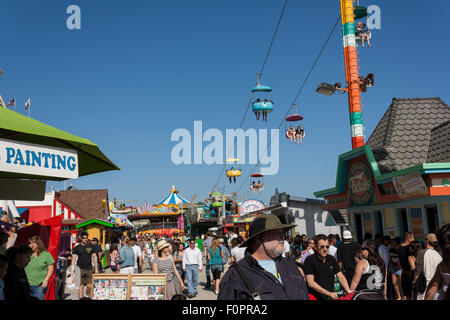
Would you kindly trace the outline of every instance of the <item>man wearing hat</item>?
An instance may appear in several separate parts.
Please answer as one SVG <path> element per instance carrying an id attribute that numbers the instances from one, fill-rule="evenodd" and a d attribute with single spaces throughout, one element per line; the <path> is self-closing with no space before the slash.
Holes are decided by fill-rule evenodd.
<path id="1" fill-rule="evenodd" d="M 414 273 L 413 280 L 413 288 L 415 287 L 414 285 L 417 280 L 422 272 L 426 280 L 426 287 L 433 277 L 437 268 L 437 267 L 442 260 L 442 258 L 438 252 L 438 241 L 436 236 L 434 233 L 430 233 L 426 236 L 425 243 L 425 249 L 419 251 L 417 256 Z M 424 300 L 425 292 L 417 292 L 417 300 Z"/>
<path id="2" fill-rule="evenodd" d="M 217 300 L 309 300 L 309 297 L 305 280 L 293 260 L 282 257 L 284 246 L 284 232 L 296 226 L 290 225 L 282 224 L 277 216 L 269 214 L 267 215 L 261 215 L 252 222 L 249 228 L 249 238 L 241 245 L 247 248 L 244 258 L 231 266 L 221 282 Z"/>
<path id="3" fill-rule="evenodd" d="M 344 242 L 338 247 L 337 252 L 337 260 L 339 266 L 346 278 L 348 283 L 351 283 L 355 272 L 356 264 L 355 257 L 359 251 L 361 247 L 357 242 L 352 241 L 352 235 L 349 230 L 345 230 L 343 233 Z"/>

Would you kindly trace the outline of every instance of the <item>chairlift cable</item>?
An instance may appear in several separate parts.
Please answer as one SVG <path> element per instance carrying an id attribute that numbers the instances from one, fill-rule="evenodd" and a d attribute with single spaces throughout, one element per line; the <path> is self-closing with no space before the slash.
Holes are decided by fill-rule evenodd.
<path id="1" fill-rule="evenodd" d="M 279 130 L 280 128 L 284 122 L 286 117 L 289 113 L 291 111 L 292 107 L 296 102 L 304 87 L 309 78 L 317 63 L 324 50 L 341 18 L 340 14 L 330 33 L 328 37 L 324 43 L 319 53 L 309 71 L 303 82 L 303 83 L 296 95 L 293 102 L 284 116 L 279 126 L 278 127 Z M 237 192 L 238 193 L 250 177 L 250 173 L 242 183 Z M 261 154 L 265 154 L 270 146 L 272 141 L 270 139 L 270 141 L 264 152 Z M 250 172 L 251 172 L 255 169 L 258 164 L 256 164 Z"/>
<path id="2" fill-rule="evenodd" d="M 287 5 L 288 0 L 285 0 L 285 2 L 276 26 L 272 39 L 265 57 L 265 59 L 261 68 L 261 70 L 259 74 L 259 79 L 260 79 L 264 71 L 267 62 L 274 42 L 282 19 L 284 15 L 285 9 Z M 251 96 L 247 106 L 245 110 L 245 112 L 241 121 L 239 129 L 242 129 L 242 126 L 244 122 L 252 101 L 252 100 Z M 212 189 L 217 186 L 221 178 L 226 167 L 226 160 L 218 178 L 215 185 L 213 185 Z M 233 147 L 235 142 L 236 137 L 236 135 L 233 140 Z"/>

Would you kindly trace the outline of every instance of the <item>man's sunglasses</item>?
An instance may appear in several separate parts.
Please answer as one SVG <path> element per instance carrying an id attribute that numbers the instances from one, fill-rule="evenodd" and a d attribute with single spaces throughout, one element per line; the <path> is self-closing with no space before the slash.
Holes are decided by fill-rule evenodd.
<path id="1" fill-rule="evenodd" d="M 327 246 L 319 246 L 319 249 L 325 249 L 323 248 L 329 249 L 330 246 L 329 245 Z"/>

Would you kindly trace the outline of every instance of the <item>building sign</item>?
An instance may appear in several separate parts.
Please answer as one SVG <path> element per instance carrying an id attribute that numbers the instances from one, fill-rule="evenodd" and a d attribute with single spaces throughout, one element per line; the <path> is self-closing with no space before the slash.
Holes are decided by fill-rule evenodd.
<path id="1" fill-rule="evenodd" d="M 264 203 L 261 202 L 257 200 L 247 200 L 240 205 L 239 210 L 240 213 L 248 213 L 264 209 L 265 207 Z"/>
<path id="2" fill-rule="evenodd" d="M 152 234 L 161 235 L 169 235 L 183 233 L 184 230 L 183 230 L 176 228 L 166 228 L 162 229 L 154 229 L 143 231 L 138 232 L 138 234 L 142 234 L 147 235 L 147 234 L 154 235 Z"/>
<path id="3" fill-rule="evenodd" d="M 45 146 L 16 141 L 0 139 L 0 171 L 6 172 L 44 176 L 73 179 L 78 178 L 78 159 L 77 152 L 74 150 Z"/>
<path id="4" fill-rule="evenodd" d="M 372 177 L 370 169 L 362 163 L 358 163 L 352 168 L 349 174 L 348 183 L 349 190 L 351 199 L 354 203 L 359 204 L 364 204 L 370 200 L 372 196 L 373 192 L 372 180 L 371 177 Z"/>
<path id="5" fill-rule="evenodd" d="M 364 231 L 365 233 L 369 233 L 373 234 L 372 221 L 371 213 L 369 212 L 367 213 L 363 213 L 364 225 Z"/>
<path id="6" fill-rule="evenodd" d="M 126 226 L 127 224 L 127 215 L 122 215 L 117 214 L 113 215 L 110 216 L 113 216 L 115 218 L 113 222 L 114 223 L 119 225 L 120 226 Z"/>
<path id="7" fill-rule="evenodd" d="M 258 216 L 254 215 L 252 216 L 246 215 L 242 216 L 241 218 L 241 216 L 233 217 L 233 223 L 250 223 Z"/>
<path id="8" fill-rule="evenodd" d="M 428 196 L 429 192 L 427 187 L 421 175 L 417 171 L 409 174 L 396 177 L 392 179 L 394 185 L 397 193 L 401 199 L 413 198 L 414 197 Z"/>
<path id="9" fill-rule="evenodd" d="M 415 240 L 420 240 L 424 238 L 424 234 L 423 223 L 421 208 L 412 208 L 410 209 L 411 219 L 411 224 L 412 232 L 415 236 Z"/>

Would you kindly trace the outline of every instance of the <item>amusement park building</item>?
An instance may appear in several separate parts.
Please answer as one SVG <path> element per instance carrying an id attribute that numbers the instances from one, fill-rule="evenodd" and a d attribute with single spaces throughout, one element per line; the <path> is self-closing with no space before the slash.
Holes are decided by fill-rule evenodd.
<path id="1" fill-rule="evenodd" d="M 425 234 L 435 231 L 436 227 L 450 222 L 449 204 L 450 200 L 450 108 L 439 98 L 394 98 L 390 106 L 380 121 L 365 145 L 340 155 L 338 159 L 337 177 L 335 187 L 313 193 L 317 197 L 324 197 L 327 203 L 322 206 L 324 210 L 345 212 L 348 216 L 349 228 L 360 242 L 367 231 L 373 234 L 380 233 L 391 236 L 403 236 L 405 231 L 413 232 L 417 240 L 423 240 Z"/>
<path id="2" fill-rule="evenodd" d="M 282 223 L 295 224 L 295 234 L 305 234 L 309 237 L 319 234 L 341 234 L 346 223 L 346 218 L 339 215 L 331 216 L 329 212 L 322 210 L 322 206 L 326 201 L 315 199 L 311 199 L 293 196 L 284 192 L 280 194 L 276 188 L 275 190 L 275 194 L 271 197 L 270 206 L 274 206 L 283 202 L 287 203 L 285 207 L 281 206 L 279 208 L 271 210 L 271 213 L 279 217 Z"/>

